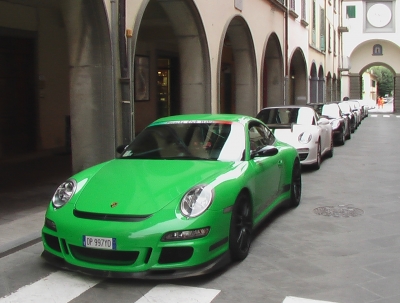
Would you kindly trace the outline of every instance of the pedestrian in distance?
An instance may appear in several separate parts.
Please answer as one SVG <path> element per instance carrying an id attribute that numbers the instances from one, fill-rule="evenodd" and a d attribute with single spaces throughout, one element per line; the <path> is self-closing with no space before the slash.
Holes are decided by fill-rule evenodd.
<path id="1" fill-rule="evenodd" d="M 384 101 L 382 96 L 381 95 L 378 99 L 378 103 L 377 101 L 378 105 L 378 110 L 380 108 L 384 109 L 383 108 Z"/>

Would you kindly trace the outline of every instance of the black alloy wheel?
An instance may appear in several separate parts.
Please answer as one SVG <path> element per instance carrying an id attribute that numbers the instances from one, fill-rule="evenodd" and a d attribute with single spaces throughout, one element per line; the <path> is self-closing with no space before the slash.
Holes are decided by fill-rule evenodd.
<path id="1" fill-rule="evenodd" d="M 351 138 L 351 126 L 349 126 L 348 133 L 346 136 L 346 140 L 350 140 Z"/>
<path id="2" fill-rule="evenodd" d="M 230 227 L 229 244 L 232 260 L 236 261 L 240 261 L 245 259 L 249 253 L 252 237 L 252 228 L 253 224 L 252 219 L 252 207 L 251 202 L 249 196 L 243 192 L 239 194 L 236 200 L 232 210 L 232 215 Z"/>
<path id="3" fill-rule="evenodd" d="M 298 206 L 300 203 L 301 198 L 302 186 L 301 167 L 300 162 L 297 158 L 293 166 L 292 176 L 291 189 L 290 204 L 289 206 L 294 208 Z"/>
<path id="4" fill-rule="evenodd" d="M 330 148 L 327 154 L 327 155 L 329 158 L 333 157 L 334 149 L 334 143 L 333 136 L 331 136 L 331 141 Z"/>
<path id="5" fill-rule="evenodd" d="M 345 129 L 344 126 L 341 130 L 341 140 L 339 142 L 340 145 L 344 145 L 346 140 L 346 136 Z"/>
<path id="6" fill-rule="evenodd" d="M 320 169 L 321 164 L 322 160 L 321 150 L 321 146 L 320 139 L 317 144 L 317 158 L 315 164 L 314 162 L 314 167 L 316 170 Z"/>

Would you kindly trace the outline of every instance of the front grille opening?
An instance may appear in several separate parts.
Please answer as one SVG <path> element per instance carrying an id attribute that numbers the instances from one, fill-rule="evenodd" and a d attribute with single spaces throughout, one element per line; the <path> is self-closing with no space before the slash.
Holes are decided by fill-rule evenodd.
<path id="1" fill-rule="evenodd" d="M 130 265 L 136 262 L 137 258 L 138 258 L 139 252 L 135 251 L 125 251 L 105 250 L 95 249 L 70 245 L 69 246 L 72 255 L 77 259 L 86 262 L 95 264 L 114 265 Z"/>
<path id="2" fill-rule="evenodd" d="M 52 249 L 58 252 L 61 252 L 60 244 L 58 238 L 54 236 L 44 233 L 44 239 L 47 245 Z"/>
<path id="3" fill-rule="evenodd" d="M 68 255 L 69 253 L 69 252 L 65 239 L 61 239 L 61 242 L 62 248 L 65 254 Z"/>
<path id="4" fill-rule="evenodd" d="M 75 217 L 80 218 L 94 220 L 108 221 L 123 222 L 139 222 L 147 219 L 151 217 L 153 215 L 124 215 L 106 214 L 96 213 L 86 212 L 75 210 L 73 212 Z"/>
<path id="5" fill-rule="evenodd" d="M 149 261 L 152 253 L 152 248 L 149 248 L 147 252 L 146 257 L 144 261 L 145 264 L 148 264 Z"/>
<path id="6" fill-rule="evenodd" d="M 164 264 L 182 262 L 189 260 L 192 257 L 194 249 L 191 247 L 166 247 L 162 249 L 158 263 L 160 264 Z"/>
<path id="7" fill-rule="evenodd" d="M 308 153 L 300 153 L 299 155 L 300 161 L 302 161 L 306 159 L 307 159 L 308 155 Z"/>

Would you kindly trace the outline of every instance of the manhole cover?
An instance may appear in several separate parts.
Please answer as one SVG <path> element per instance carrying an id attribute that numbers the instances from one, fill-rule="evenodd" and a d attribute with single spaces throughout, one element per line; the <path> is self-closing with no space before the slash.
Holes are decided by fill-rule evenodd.
<path id="1" fill-rule="evenodd" d="M 352 205 L 348 205 L 328 206 L 320 207 L 316 208 L 313 210 L 315 214 L 320 215 L 332 217 L 354 217 L 361 216 L 364 212 L 362 209 L 356 208 Z"/>

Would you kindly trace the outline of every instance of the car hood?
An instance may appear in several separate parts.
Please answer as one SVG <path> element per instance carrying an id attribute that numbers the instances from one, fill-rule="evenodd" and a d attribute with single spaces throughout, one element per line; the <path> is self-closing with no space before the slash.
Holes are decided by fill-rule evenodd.
<path id="1" fill-rule="evenodd" d="M 234 162 L 206 161 L 180 160 L 147 160 L 115 159 L 105 164 L 96 172 L 87 177 L 81 173 L 78 182 L 78 190 L 76 194 L 75 209 L 79 211 L 106 214 L 150 215 L 158 211 L 175 199 L 179 200 L 191 187 L 204 182 L 210 183 L 218 176 L 228 171 L 234 166 Z"/>
<path id="2" fill-rule="evenodd" d="M 295 124 L 290 127 L 286 128 L 278 128 L 274 129 L 274 135 L 277 139 L 281 141 L 289 144 L 296 147 L 302 146 L 301 145 L 298 141 L 298 138 L 301 133 L 305 132 L 309 132 L 312 134 L 314 134 L 316 130 L 316 126 L 312 125 L 301 125 Z"/>

